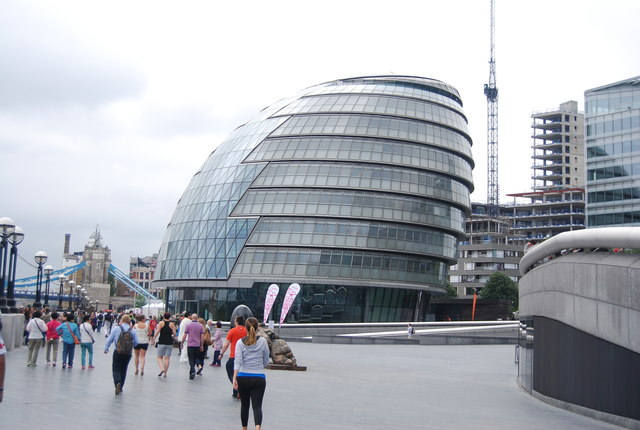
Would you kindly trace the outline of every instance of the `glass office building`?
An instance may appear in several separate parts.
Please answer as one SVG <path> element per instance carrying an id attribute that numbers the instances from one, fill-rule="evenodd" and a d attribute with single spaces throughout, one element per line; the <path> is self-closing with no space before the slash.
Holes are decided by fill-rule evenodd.
<path id="1" fill-rule="evenodd" d="M 640 75 L 633 78 L 585 91 L 587 170 L 587 219 L 588 227 L 614 226 L 640 226 Z"/>
<path id="2" fill-rule="evenodd" d="M 438 80 L 408 76 L 367 76 L 333 81 L 308 88 L 261 111 L 256 118 L 237 128 L 207 159 L 191 181 L 177 205 L 161 245 L 154 287 L 166 288 L 169 304 L 178 312 L 185 309 L 226 321 L 237 304 L 246 304 L 262 321 L 265 292 L 271 283 L 280 285 L 280 294 L 273 308 L 272 318 L 278 319 L 285 290 L 294 281 L 302 287 L 287 320 L 291 322 L 355 322 L 402 321 L 428 319 L 430 297 L 443 294 L 449 266 L 456 262 L 456 242 L 464 236 L 464 219 L 469 212 L 473 162 L 470 137 L 458 90 Z"/>

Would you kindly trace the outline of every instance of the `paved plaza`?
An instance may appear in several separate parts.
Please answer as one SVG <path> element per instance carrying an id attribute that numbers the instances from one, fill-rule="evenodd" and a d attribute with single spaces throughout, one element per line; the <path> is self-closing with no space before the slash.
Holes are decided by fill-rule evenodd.
<path id="1" fill-rule="evenodd" d="M 513 345 L 435 346 L 405 345 L 354 345 L 290 343 L 299 364 L 309 368 L 306 372 L 270 370 L 267 375 L 263 428 L 267 430 L 308 429 L 556 429 L 620 429 L 543 403 L 521 390 L 516 383 Z M 239 401 L 231 398 L 231 388 L 223 368 L 206 367 L 203 375 L 192 381 L 188 379 L 188 365 L 179 363 L 176 349 L 167 378 L 159 377 L 154 348 L 150 349 L 144 376 L 134 376 L 132 360 L 123 393 L 115 397 L 111 376 L 111 354 L 103 354 L 104 336 L 98 336 L 94 370 L 81 370 L 78 346 L 73 370 L 47 367 L 42 349 L 37 368 L 26 367 L 27 348 L 22 347 L 8 353 L 4 401 L 0 406 L 1 428 L 30 428 L 101 429 L 126 427 L 133 429 L 240 429 Z"/>

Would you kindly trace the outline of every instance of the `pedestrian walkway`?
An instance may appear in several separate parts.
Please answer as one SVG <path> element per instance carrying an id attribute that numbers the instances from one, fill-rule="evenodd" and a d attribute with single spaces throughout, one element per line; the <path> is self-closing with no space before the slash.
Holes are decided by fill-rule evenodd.
<path id="1" fill-rule="evenodd" d="M 512 345 L 436 346 L 402 345 L 355 345 L 291 343 L 299 365 L 308 366 L 307 372 L 267 371 L 267 388 L 265 396 L 263 428 L 276 430 L 301 429 L 320 430 L 343 429 L 548 429 L 574 430 L 619 428 L 550 406 L 535 399 L 516 385 L 517 368 L 513 361 L 514 349 Z M 224 369 L 206 366 L 204 374 L 191 381 L 188 376 L 188 365 L 180 364 L 177 352 L 173 355 L 168 378 L 159 377 L 154 348 L 150 348 L 144 376 L 134 376 L 132 359 L 123 393 L 115 397 L 111 374 L 111 353 L 103 354 L 104 335 L 98 337 L 93 370 L 81 370 L 78 346 L 73 370 L 45 366 L 43 350 L 36 368 L 26 367 L 27 348 L 22 347 L 8 353 L 4 400 L 0 405 L 0 423 L 2 428 L 44 428 L 50 425 L 71 430 L 84 428 L 106 429 L 124 425 L 138 430 L 168 428 L 240 429 L 239 401 L 231 398 L 231 388 Z"/>

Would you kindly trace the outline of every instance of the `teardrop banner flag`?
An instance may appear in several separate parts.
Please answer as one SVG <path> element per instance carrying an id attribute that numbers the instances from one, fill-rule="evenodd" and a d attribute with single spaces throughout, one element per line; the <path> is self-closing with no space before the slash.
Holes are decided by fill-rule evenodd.
<path id="1" fill-rule="evenodd" d="M 279 288 L 277 284 L 271 284 L 268 289 L 265 300 L 264 313 L 264 324 L 268 323 L 268 318 L 271 311 L 272 307 L 279 292 Z"/>
<path id="2" fill-rule="evenodd" d="M 280 325 L 281 325 L 289 311 L 296 297 L 300 290 L 300 285 L 296 283 L 292 283 L 288 288 L 284 299 L 281 313 L 280 318 Z"/>

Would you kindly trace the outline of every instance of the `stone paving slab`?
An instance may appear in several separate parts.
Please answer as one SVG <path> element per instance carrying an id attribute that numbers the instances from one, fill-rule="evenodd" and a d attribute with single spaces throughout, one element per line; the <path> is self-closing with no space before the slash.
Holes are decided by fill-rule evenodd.
<path id="1" fill-rule="evenodd" d="M 349 345 L 302 343 L 290 343 L 299 365 L 307 366 L 307 372 L 267 371 L 267 390 L 265 395 L 263 429 L 285 430 L 292 429 L 519 429 L 616 429 L 620 428 L 541 403 L 520 389 L 516 383 L 517 368 L 513 362 L 514 347 L 510 345 L 423 346 L 417 345 Z M 192 381 L 188 377 L 188 366 L 179 362 L 176 349 L 167 378 L 159 377 L 154 348 L 150 348 L 144 376 L 134 376 L 132 361 L 123 393 L 115 397 L 111 376 L 111 356 L 102 352 L 104 337 L 98 336 L 94 370 L 80 370 L 80 347 L 72 370 L 44 366 L 43 349 L 36 368 L 26 367 L 27 348 L 22 347 L 8 353 L 4 401 L 0 406 L 0 428 L 20 428 L 111 429 L 125 425 L 136 430 L 189 428 L 204 429 L 240 429 L 239 402 L 231 398 L 231 388 L 223 368 L 206 367 L 204 374 Z"/>

